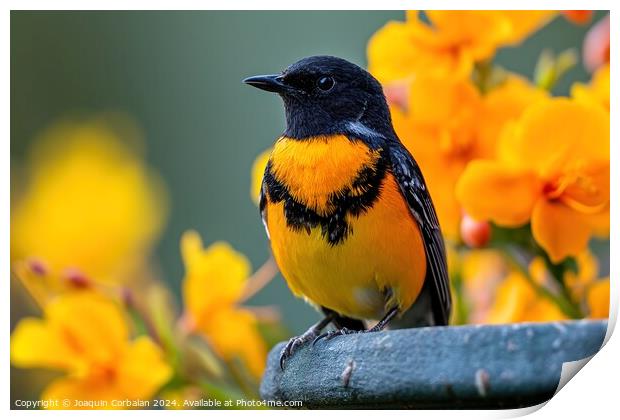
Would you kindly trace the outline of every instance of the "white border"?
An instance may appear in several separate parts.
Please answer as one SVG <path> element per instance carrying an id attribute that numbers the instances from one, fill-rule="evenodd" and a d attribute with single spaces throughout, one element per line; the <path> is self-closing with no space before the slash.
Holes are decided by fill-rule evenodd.
<path id="1" fill-rule="evenodd" d="M 617 58 L 616 47 L 620 28 L 614 7 L 618 2 L 596 0 L 584 1 L 564 0 L 536 1 L 532 0 L 508 1 L 473 1 L 443 0 L 410 2 L 386 0 L 380 2 L 365 0 L 346 1 L 318 0 L 294 3 L 281 0 L 244 1 L 230 0 L 216 4 L 188 0 L 164 1 L 144 1 L 116 0 L 83 2 L 74 0 L 55 1 L 53 5 L 48 1 L 10 1 L 3 2 L 8 8 L 2 16 L 2 65 L 0 69 L 3 78 L 2 125 L 6 134 L 3 141 L 4 150 L 10 149 L 10 15 L 9 10 L 65 9 L 102 10 L 106 9 L 121 10 L 147 9 L 156 10 L 198 10 L 207 7 L 214 10 L 256 10 L 260 8 L 270 10 L 345 10 L 349 9 L 372 10 L 401 10 L 409 8 L 430 9 L 494 9 L 500 7 L 508 9 L 611 9 L 612 62 Z M 541 410 L 536 407 L 519 410 L 495 411 L 390 411 L 385 415 L 402 418 L 420 417 L 427 418 L 504 418 L 520 416 L 535 411 L 532 418 L 545 419 L 586 417 L 593 418 L 607 418 L 617 412 L 617 389 L 619 368 L 620 340 L 616 335 L 609 337 L 613 327 L 608 330 L 607 344 L 583 369 L 575 379 L 571 381 Z M 5 203 L 0 210 L 5 221 L 2 227 L 2 260 L 6 275 L 1 285 L 5 303 L 2 315 L 5 327 L 9 325 L 10 307 L 9 297 L 10 221 L 9 214 L 10 192 L 9 186 L 10 166 L 10 155 L 8 151 L 1 156 L 3 171 L 7 176 L 1 187 Z M 204 412 L 198 411 L 149 411 L 146 415 L 153 418 L 176 416 L 191 418 L 235 418 L 240 417 L 273 418 L 308 417 L 316 415 L 308 411 L 264 411 L 253 411 Z M 4 412 L 9 411 L 9 333 L 7 329 L 2 340 L 1 357 L 2 362 L 0 384 L 3 396 L 2 404 Z M 617 245 L 612 240 L 610 257 L 611 263 L 610 269 L 612 302 L 611 307 L 611 324 L 615 325 L 618 313 L 618 261 L 620 257 Z M 614 164 L 611 168 L 612 195 L 611 199 L 612 217 L 611 237 L 618 238 L 618 217 L 613 213 L 618 208 L 619 168 Z M 75 412 L 13 411 L 8 414 L 17 418 L 29 418 L 39 415 L 48 418 L 72 419 L 84 417 L 85 413 Z M 620 156 L 617 118 L 611 118 L 611 156 Z M 107 418 L 111 415 L 125 418 L 140 414 L 122 411 L 112 413 L 92 411 L 85 415 L 95 418 Z M 611 110 L 617 110 L 618 89 L 614 79 L 611 88 Z M 353 414 L 362 418 L 375 418 L 378 414 L 373 411 L 357 411 Z M 331 411 L 328 415 L 340 415 Z"/>

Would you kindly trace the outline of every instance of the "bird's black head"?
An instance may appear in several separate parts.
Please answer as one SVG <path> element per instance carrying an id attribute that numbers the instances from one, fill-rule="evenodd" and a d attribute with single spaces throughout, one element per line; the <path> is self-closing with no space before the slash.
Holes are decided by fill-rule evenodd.
<path id="1" fill-rule="evenodd" d="M 245 83 L 266 91 L 278 93 L 282 97 L 285 106 L 287 127 L 284 134 L 288 137 L 300 139 L 322 135 L 343 134 L 369 141 L 378 141 L 382 138 L 392 137 L 393 131 L 389 111 L 381 86 L 377 80 L 366 71 L 358 66 L 340 58 L 329 56 L 314 56 L 305 58 L 293 64 L 281 73 L 276 75 L 256 76 L 245 79 Z"/>

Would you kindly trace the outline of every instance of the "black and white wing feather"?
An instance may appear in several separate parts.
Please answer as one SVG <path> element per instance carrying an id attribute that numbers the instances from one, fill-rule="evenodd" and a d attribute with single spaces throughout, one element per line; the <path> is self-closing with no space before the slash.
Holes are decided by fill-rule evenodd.
<path id="1" fill-rule="evenodd" d="M 413 216 L 418 223 L 424 239 L 427 264 L 427 271 L 425 281 L 425 285 L 430 292 L 435 325 L 448 325 L 451 309 L 451 299 L 444 242 L 436 212 L 422 174 L 419 167 L 411 155 L 400 142 L 391 142 L 389 148 L 392 171 L 407 202 Z"/>
<path id="2" fill-rule="evenodd" d="M 259 197 L 259 209 L 263 225 L 268 238 L 270 240 L 270 234 L 268 229 L 267 216 L 267 198 L 265 190 L 265 181 L 263 180 L 260 190 Z"/>

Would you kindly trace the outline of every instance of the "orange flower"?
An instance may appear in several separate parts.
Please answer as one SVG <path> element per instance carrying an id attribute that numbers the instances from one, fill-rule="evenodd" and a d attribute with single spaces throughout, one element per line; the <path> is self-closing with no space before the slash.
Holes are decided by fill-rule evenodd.
<path id="1" fill-rule="evenodd" d="M 40 367 L 64 371 L 68 375 L 55 380 L 44 389 L 41 400 L 67 400 L 71 403 L 75 400 L 96 402 L 102 400 L 108 402 L 101 408 L 116 408 L 110 405 L 113 400 L 145 400 L 151 398 L 155 393 L 171 376 L 172 370 L 164 360 L 161 350 L 145 335 L 130 341 L 125 315 L 115 303 L 100 295 L 90 292 L 76 292 L 63 295 L 44 307 L 44 319 L 28 318 L 20 320 L 11 337 L 11 361 L 16 367 L 29 368 Z M 71 405 L 52 408 L 78 408 Z"/>
<path id="2" fill-rule="evenodd" d="M 609 318 L 610 294 L 610 278 L 606 278 L 596 282 L 589 288 L 588 293 L 587 300 L 591 318 Z"/>
<path id="3" fill-rule="evenodd" d="M 392 114 L 394 127 L 404 145 L 412 152 L 422 169 L 439 216 L 442 229 L 447 236 L 457 239 L 460 225 L 461 210 L 454 196 L 454 187 L 458 178 L 469 160 L 475 157 L 488 156 L 489 151 L 482 149 L 475 136 L 476 126 L 476 116 L 481 105 L 480 94 L 468 80 L 456 81 L 418 78 L 410 83 L 409 90 L 407 111 L 392 107 Z"/>
<path id="4" fill-rule="evenodd" d="M 458 200 L 472 217 L 481 220 L 490 220 L 499 225 L 513 227 L 523 225 L 531 220 L 531 227 L 534 238 L 547 252 L 554 262 L 558 262 L 569 256 L 575 256 L 584 250 L 593 232 L 594 217 L 604 212 L 609 202 L 609 115 L 600 108 L 586 105 L 563 98 L 539 102 L 528 108 L 518 122 L 512 124 L 505 130 L 498 152 L 501 157 L 497 160 L 477 160 L 470 163 L 460 179 L 456 189 Z"/>
<path id="5" fill-rule="evenodd" d="M 238 357 L 243 361 L 252 374 L 259 378 L 265 368 L 266 347 L 257 329 L 257 321 L 255 315 L 247 309 L 239 306 L 244 294 L 247 281 L 251 273 L 251 267 L 247 258 L 233 249 L 225 242 L 216 242 L 204 250 L 200 236 L 195 231 L 187 231 L 181 239 L 181 249 L 186 271 L 183 283 L 183 298 L 186 309 L 185 321 L 206 338 L 220 357 L 229 361 Z"/>
<path id="6" fill-rule="evenodd" d="M 493 148 L 497 143 L 506 124 L 511 121 L 518 119 L 522 114 L 526 108 L 533 104 L 546 99 L 549 97 L 548 92 L 533 85 L 527 79 L 515 74 L 511 73 L 506 76 L 504 81 L 494 88 L 483 97 L 482 108 L 478 120 L 478 135 L 482 144 L 489 148 Z"/>
<path id="7" fill-rule="evenodd" d="M 433 198 L 444 234 L 453 239 L 458 238 L 462 211 L 454 192 L 456 184 L 466 166 L 473 159 L 495 157 L 497 141 L 505 125 L 520 116 L 524 109 L 531 104 L 546 98 L 546 94 L 516 75 L 509 75 L 504 82 L 482 98 L 471 82 L 467 80 L 440 80 L 432 78 L 418 78 L 408 83 L 407 110 L 392 105 L 392 116 L 395 129 L 403 143 L 413 154 L 421 167 Z"/>
<path id="8" fill-rule="evenodd" d="M 389 22 L 370 39 L 368 46 L 369 71 L 382 82 L 409 79 L 422 75 L 440 78 L 465 78 L 471 73 L 474 63 L 491 58 L 498 47 L 516 44 L 550 20 L 556 13 L 551 11 L 426 11 L 430 25 L 422 21 L 418 11 L 407 12 L 407 22 Z"/>
<path id="9" fill-rule="evenodd" d="M 580 83 L 575 83 L 571 89 L 571 96 L 577 100 L 588 103 L 602 105 L 608 112 L 610 108 L 610 67 L 608 63 L 600 67 L 594 74 L 590 83 L 587 85 Z"/>

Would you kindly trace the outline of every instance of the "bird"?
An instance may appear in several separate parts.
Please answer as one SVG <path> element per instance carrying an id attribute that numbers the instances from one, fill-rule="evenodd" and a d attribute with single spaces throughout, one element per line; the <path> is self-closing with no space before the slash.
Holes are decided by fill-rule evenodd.
<path id="1" fill-rule="evenodd" d="M 247 77 L 243 82 L 258 89 L 278 94 L 284 103 L 286 129 L 275 142 L 264 172 L 259 199 L 260 214 L 269 239 L 273 256 L 292 293 L 318 309 L 324 316 L 304 333 L 289 340 L 280 353 L 280 368 L 300 348 L 308 343 L 350 334 L 378 332 L 399 322 L 417 326 L 440 326 L 449 324 L 451 299 L 444 241 L 435 208 L 419 165 L 401 142 L 393 127 L 389 108 L 381 84 L 369 73 L 359 66 L 341 58 L 326 55 L 306 57 L 290 65 L 282 73 Z M 366 328 L 367 320 L 379 320 L 372 327 Z M 336 329 L 321 333 L 331 323 Z"/>

